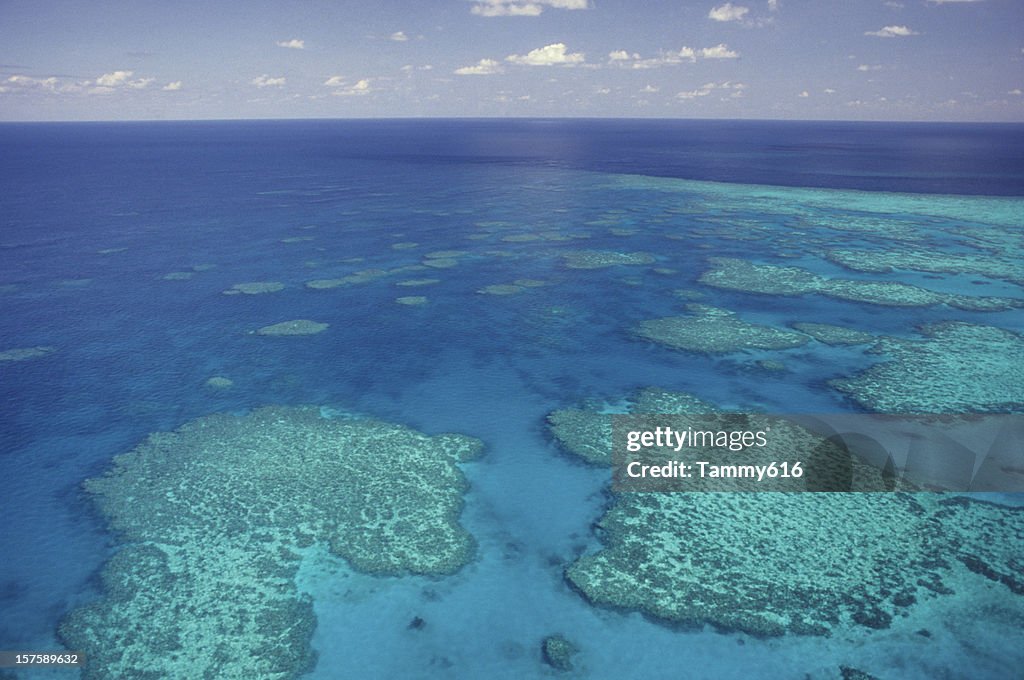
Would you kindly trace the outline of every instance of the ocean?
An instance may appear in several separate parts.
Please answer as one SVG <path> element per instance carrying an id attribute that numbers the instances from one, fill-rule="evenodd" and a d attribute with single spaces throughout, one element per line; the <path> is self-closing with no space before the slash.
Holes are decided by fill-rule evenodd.
<path id="1" fill-rule="evenodd" d="M 782 630 L 765 633 L 743 616 L 750 573 L 722 558 L 720 595 L 736 615 L 682 616 L 663 611 L 672 587 L 701 587 L 664 569 L 680 555 L 636 555 L 637 583 L 599 596 L 566 575 L 577 560 L 606 552 L 619 536 L 598 520 L 617 503 L 607 467 L 584 463 L 568 441 L 547 419 L 558 410 L 620 414 L 648 387 L 691 395 L 724 411 L 791 414 L 1023 412 L 1024 125 L 611 120 L 313 121 L 0 124 L 0 499 L 0 649 L 56 651 L 75 640 L 92 661 L 84 677 L 199 677 L 235 677 L 226 657 L 240 649 L 273 658 L 236 677 L 382 678 L 752 678 L 1008 678 L 1024 667 L 1021 494 L 984 496 L 1008 539 L 1001 554 L 934 555 L 945 567 L 908 557 L 907 573 L 886 575 L 912 585 L 914 604 L 876 594 L 891 623 L 859 626 L 843 613 L 823 636 L 794 630 L 807 592 L 787 591 Z M 290 462 L 302 456 L 274 429 L 308 405 L 327 422 L 387 423 L 430 437 L 455 432 L 481 441 L 480 457 L 456 463 L 460 484 L 418 476 L 416 454 L 369 443 L 371 458 L 397 456 L 385 473 L 349 470 L 363 485 L 361 505 L 333 489 L 332 467 Z M 254 616 L 243 634 L 228 625 L 232 617 L 196 605 L 202 586 L 221 589 L 225 575 L 203 576 L 220 544 L 256 557 L 270 544 L 293 552 L 262 578 L 240 569 L 232 586 L 250 594 L 277 582 L 284 603 L 311 607 L 315 624 L 281 643 L 292 619 Z M 402 506 L 410 483 L 476 545 L 453 569 L 431 572 L 400 541 L 418 528 L 395 522 L 396 543 L 375 543 L 364 509 Z M 216 502 L 236 483 L 260 499 L 279 492 L 273 474 L 241 475 L 232 427 L 207 418 L 225 413 L 242 428 L 265 406 L 287 407 L 251 431 L 291 476 L 312 470 L 291 513 Z M 407 560 L 389 573 L 367 573 L 321 538 L 335 530 Z M 115 456 L 163 461 L 134 482 L 154 494 L 89 490 L 82 482 L 107 476 L 115 489 L 129 489 L 127 477 L 110 477 Z M 129 557 L 142 544 L 169 555 L 161 581 Z M 541 642 L 556 634 L 572 643 L 572 670 L 559 670 Z M 770 563 L 774 546 L 800 540 L 779 530 L 747 549 Z M 164 648 L 150 642 L 146 620 L 179 632 Z M 935 510 L 959 537 L 977 537 L 953 510 Z M 72 669 L 16 669 L 14 677 L 75 677 Z M 146 437 L 199 422 L 192 430 L 145 450 Z M 658 526 L 656 517 L 642 528 L 650 543 L 687 527 Z M 854 577 L 847 596 L 878 605 Z M 290 534 L 300 524 L 315 538 L 301 541 Z M 282 644 L 306 661 L 282 661 Z M 920 586 L 937 573 L 945 587 Z"/>

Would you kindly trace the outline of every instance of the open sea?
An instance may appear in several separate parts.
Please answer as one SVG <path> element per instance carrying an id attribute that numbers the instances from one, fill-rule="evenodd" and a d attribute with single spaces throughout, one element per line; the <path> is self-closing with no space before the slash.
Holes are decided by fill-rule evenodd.
<path id="1" fill-rule="evenodd" d="M 174 615 L 182 590 L 147 585 L 151 609 L 125 609 L 100 639 L 139 647 L 131 617 L 146 611 L 169 627 L 184 626 L 177 648 L 208 656 L 144 677 L 474 678 L 859 678 L 914 680 L 1024 678 L 1024 548 L 1018 494 L 987 495 L 1018 520 L 1005 545 L 1010 572 L 950 574 L 950 595 L 918 598 L 883 628 L 838 624 L 830 635 L 755 635 L 738 627 L 662 620 L 644 607 L 591 601 L 565 578 L 571 563 L 602 551 L 608 538 L 595 524 L 614 502 L 608 468 L 584 463 L 553 436 L 546 416 L 561 409 L 615 410 L 646 386 L 690 394 L 727 411 L 819 414 L 906 410 L 928 413 L 1023 412 L 1024 324 L 1024 125 L 597 120 L 312 121 L 1 124 L 0 150 L 0 650 L 66 650 L 58 629 L 72 612 L 109 600 L 118 586 L 100 570 L 134 541 L 118 530 L 82 482 L 102 476 L 148 437 L 219 412 L 241 418 L 264 406 L 318 406 L 325 415 L 366 417 L 432 435 L 461 432 L 484 443 L 481 457 L 458 464 L 467 482 L 456 521 L 476 543 L 468 562 L 450 574 L 364 574 L 318 541 L 306 546 L 290 583 L 315 614 L 315 626 L 297 642 L 281 643 L 269 617 L 248 628 L 256 650 L 290 643 L 312 651 L 313 665 L 232 675 L 218 655 L 216 639 L 239 634 L 210 623 L 196 642 L 196 613 Z M 829 324 L 871 335 L 873 342 L 830 343 L 802 336 L 788 346 L 685 347 L 638 332 L 646 320 L 700 316 L 710 308 L 727 310 L 752 328 L 796 334 L 793 323 Z M 740 275 L 718 284 L 707 273 L 739 261 L 802 270 L 810 285 L 791 294 L 765 293 Z M 557 633 L 573 644 L 572 670 L 557 670 L 542 652 L 542 640 Z M 927 331 L 951 322 L 1001 338 L 998 346 Z M 227 540 L 259 540 L 259 521 L 241 511 Z M 0 678 L 77 678 L 75 669 L 6 670 Z M 199 487 L 155 475 L 145 482 L 169 496 Z M 143 678 L 138 661 L 130 672 L 92 665 L 83 677 Z M 297 319 L 316 322 L 301 336 L 266 329 Z M 906 301 L 910 288 L 866 289 L 871 281 L 912 285 L 925 302 Z M 741 590 L 744 576 L 724 566 L 721 573 Z M 221 492 L 212 482 L 193 506 Z M 263 587 L 238 576 L 238 589 Z M 771 281 L 797 274 L 774 268 Z M 155 511 L 136 501 L 138 517 Z"/>

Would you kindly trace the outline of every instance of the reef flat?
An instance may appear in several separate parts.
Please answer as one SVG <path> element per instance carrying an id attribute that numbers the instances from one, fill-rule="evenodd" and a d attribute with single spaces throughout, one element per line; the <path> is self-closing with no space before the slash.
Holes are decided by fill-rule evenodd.
<path id="1" fill-rule="evenodd" d="M 1019 411 L 1024 408 L 1024 337 L 1000 328 L 963 322 L 948 322 L 928 325 L 921 329 L 923 340 L 884 337 L 871 352 L 885 355 L 889 359 L 850 378 L 830 381 L 831 386 L 873 411 L 889 413 L 942 413 Z"/>
<path id="2" fill-rule="evenodd" d="M 828 278 L 798 267 L 759 264 L 740 259 L 715 257 L 710 259 L 713 267 L 699 278 L 700 282 L 718 288 L 770 295 L 789 295 L 820 294 L 844 300 L 887 306 L 904 307 L 928 306 L 942 304 L 970 311 L 1001 311 L 1024 306 L 1024 300 L 987 296 L 969 296 L 940 293 L 897 281 L 870 281 Z"/>
<path id="3" fill-rule="evenodd" d="M 847 494 L 631 493 L 617 496 L 613 507 L 599 522 L 604 549 L 575 561 L 566 571 L 566 578 L 590 603 L 640 611 L 665 621 L 692 627 L 709 625 L 759 636 L 774 636 L 786 633 L 828 635 L 842 625 L 883 629 L 920 600 L 955 594 L 945 581 L 965 570 L 1007 586 L 1007 597 L 1024 595 L 1024 569 L 1020 561 L 1020 541 L 1024 531 L 1024 510 L 938 496 L 885 493 Z"/>
<path id="4" fill-rule="evenodd" d="M 457 523 L 467 482 L 456 464 L 476 457 L 481 449 L 480 441 L 454 433 L 429 437 L 403 426 L 366 419 L 326 419 L 317 408 L 265 408 L 244 416 L 214 415 L 191 421 L 172 433 L 155 433 L 131 452 L 116 457 L 111 471 L 84 486 L 124 545 L 103 569 L 103 599 L 72 610 L 60 625 L 60 635 L 69 648 L 84 650 L 90 660 L 86 678 L 167 677 L 294 678 L 312 668 L 310 641 L 315 622 L 310 601 L 297 591 L 294 580 L 302 548 L 323 543 L 358 570 L 374 574 L 450 574 L 466 563 L 474 553 L 474 539 Z"/>
<path id="5" fill-rule="evenodd" d="M 634 331 L 637 336 L 677 349 L 703 353 L 729 353 L 749 349 L 785 349 L 799 346 L 808 342 L 808 336 L 786 329 L 782 329 L 744 321 L 732 311 L 700 304 L 690 304 L 685 307 L 691 312 L 690 316 L 661 318 L 643 321 Z"/>
<path id="6" fill-rule="evenodd" d="M 1020 545 L 1024 530 L 1024 510 L 936 494 L 886 493 L 615 493 L 610 508 L 597 524 L 603 547 L 597 553 L 580 557 L 565 570 L 566 581 L 592 604 L 643 612 L 659 620 L 688 627 L 712 626 L 759 636 L 774 636 L 790 633 L 828 636 L 840 628 L 884 629 L 920 601 L 956 594 L 949 584 L 969 574 L 1005 585 L 1008 596 L 1024 596 L 1024 573 Z M 553 412 L 548 419 L 554 438 L 570 452 L 593 464 L 610 463 L 611 415 L 592 409 L 571 409 Z M 712 413 L 710 405 L 688 394 L 647 388 L 624 409 L 630 413 Z M 795 425 L 775 453 L 805 449 L 808 441 Z M 863 488 L 880 489 L 878 478 Z"/>

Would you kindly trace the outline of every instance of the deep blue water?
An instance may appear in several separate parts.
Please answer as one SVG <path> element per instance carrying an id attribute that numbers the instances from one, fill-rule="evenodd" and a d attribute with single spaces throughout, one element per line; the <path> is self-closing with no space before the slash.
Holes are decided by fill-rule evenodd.
<path id="1" fill-rule="evenodd" d="M 586 642 L 582 656 L 591 677 L 621 677 L 642 667 L 653 678 L 698 664 L 711 677 L 790 677 L 848 663 L 878 670 L 899 660 L 908 679 L 948 672 L 969 653 L 977 677 L 1003 677 L 1009 661 L 990 650 L 1010 645 L 1000 622 L 985 643 L 950 632 L 945 652 L 923 651 L 896 633 L 876 640 L 869 653 L 850 640 L 738 641 L 726 633 L 676 631 L 630 614 L 593 609 L 563 583 L 560 572 L 577 550 L 598 548 L 591 526 L 602 512 L 607 473 L 579 465 L 558 451 L 543 427 L 545 414 L 589 400 L 618 402 L 643 385 L 689 391 L 724 408 L 813 413 L 860 410 L 826 381 L 856 374 L 880 360 L 860 347 L 831 347 L 817 343 L 782 351 L 752 350 L 714 357 L 677 351 L 637 339 L 630 330 L 645 319 L 684 313 L 677 289 L 699 293 L 698 302 L 734 310 L 746 320 L 782 328 L 793 321 L 817 321 L 912 339 L 921 323 L 960 320 L 1024 332 L 1020 311 L 967 312 L 944 306 L 895 308 L 811 295 L 772 298 L 700 285 L 711 255 L 806 267 L 825 277 L 897 280 L 948 293 L 1024 298 L 1020 285 L 975 273 L 900 272 L 882 277 L 844 269 L 822 257 L 829 248 L 888 249 L 928 247 L 959 254 L 1003 253 L 1020 263 L 1024 188 L 1024 125 L 970 125 L 669 121 L 482 120 L 478 121 L 336 121 L 0 125 L 0 349 L 53 347 L 46 356 L 0 363 L 0 608 L 0 649 L 56 649 L 55 625 L 71 607 L 99 596 L 96 572 L 118 544 L 79 487 L 152 432 L 170 430 L 202 415 L 274 404 L 331 406 L 409 425 L 429 434 L 457 431 L 483 439 L 488 454 L 465 469 L 471 485 L 462 521 L 481 543 L 479 559 L 450 580 L 361 578 L 363 597 L 331 599 L 329 577 L 309 576 L 320 623 L 313 643 L 322 656 L 314 677 L 543 677 L 537 643 L 555 630 Z M 306 282 L 420 264 L 425 252 L 463 250 L 456 266 L 395 274 L 352 285 L 315 291 Z M 652 253 L 654 265 L 567 269 L 563 255 L 581 249 Z M 251 333 L 263 326 L 298 317 L 330 323 L 328 331 L 304 338 L 265 338 Z M 284 290 L 258 295 L 223 295 L 235 283 L 281 281 Z M 530 278 L 548 284 L 503 297 L 479 290 Z M 430 301 L 421 307 L 396 304 L 396 297 L 423 295 Z M 414 615 L 432 624 L 418 637 L 406 627 Z M 429 287 L 398 287 L 396 281 L 437 278 Z M 204 385 L 213 375 L 234 380 L 227 390 Z M 660 657 L 638 654 L 640 643 L 658 644 Z M 782 362 L 785 371 L 766 370 L 760 359 Z M 427 587 L 445 594 L 427 602 Z"/>

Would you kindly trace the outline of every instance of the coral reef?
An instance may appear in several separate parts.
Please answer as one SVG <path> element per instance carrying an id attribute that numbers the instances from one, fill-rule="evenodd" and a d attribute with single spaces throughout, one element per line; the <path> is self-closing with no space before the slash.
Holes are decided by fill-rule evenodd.
<path id="1" fill-rule="evenodd" d="M 609 267 L 620 265 L 640 265 L 651 264 L 656 261 L 653 255 L 645 252 L 623 252 L 599 250 L 578 250 L 561 253 L 567 268 L 575 269 L 593 269 Z"/>
<path id="2" fill-rule="evenodd" d="M 683 317 L 668 317 L 644 321 L 633 331 L 639 336 L 681 350 L 704 353 L 728 353 L 748 349 L 784 349 L 804 345 L 808 340 L 808 336 L 788 330 L 745 322 L 732 311 L 699 304 L 690 304 L 685 307 L 693 314 Z"/>
<path id="3" fill-rule="evenodd" d="M 86 481 L 85 488 L 125 545 L 103 568 L 104 598 L 69 612 L 58 632 L 69 648 L 84 650 L 89 660 L 86 678 L 151 677 L 294 678 L 309 670 L 313 662 L 310 641 L 315 623 L 311 602 L 297 591 L 294 580 L 302 549 L 320 542 L 360 571 L 376 574 L 449 574 L 470 560 L 475 544 L 457 522 L 467 482 L 456 464 L 479 455 L 480 441 L 451 433 L 429 437 L 402 426 L 366 419 L 326 419 L 317 408 L 266 408 L 244 416 L 214 415 L 192 421 L 174 432 L 153 434 L 133 451 L 117 457 L 106 475 Z"/>
<path id="4" fill-rule="evenodd" d="M 482 287 L 476 292 L 483 294 L 496 295 L 501 296 L 519 294 L 527 289 L 523 286 L 511 284 L 495 284 Z"/>
<path id="5" fill-rule="evenodd" d="M 541 646 L 542 656 L 545 662 L 554 669 L 561 671 L 569 671 L 573 670 L 572 658 L 579 650 L 575 645 L 562 635 L 556 634 L 544 638 Z"/>
<path id="6" fill-rule="evenodd" d="M 894 270 L 906 270 L 936 273 L 963 274 L 974 274 L 1024 285 L 1024 266 L 1020 262 L 990 254 L 970 253 L 954 254 L 916 248 L 914 249 L 874 250 L 866 251 L 837 249 L 828 251 L 826 256 L 829 260 L 854 271 L 877 273 L 888 273 Z"/>
<path id="7" fill-rule="evenodd" d="M 957 322 L 927 325 L 922 329 L 925 339 L 919 341 L 884 337 L 872 352 L 885 355 L 888 359 L 851 378 L 830 381 L 830 385 L 873 411 L 889 413 L 945 413 L 1018 411 L 1024 408 L 1024 337 L 997 327 Z"/>
<path id="8" fill-rule="evenodd" d="M 1007 587 L 1007 595 L 1024 595 L 1024 566 L 1020 538 L 1024 533 L 1024 508 L 1010 508 L 959 497 L 904 493 L 615 493 L 611 507 L 597 525 L 603 548 L 595 554 L 583 556 L 566 569 L 566 580 L 591 603 L 641 612 L 662 620 L 695 628 L 707 624 L 764 637 L 791 633 L 827 636 L 840 627 L 884 628 L 923 599 L 955 595 L 950 585 L 972 574 Z M 610 415 L 561 410 L 548 419 L 560 443 L 593 463 L 607 462 L 610 443 Z M 688 395 L 647 389 L 633 404 L 631 413 L 711 412 L 707 405 Z M 795 427 L 779 443 L 779 451 L 806 446 L 792 438 L 810 434 Z"/>
<path id="9" fill-rule="evenodd" d="M 327 329 L 330 324 L 307 320 L 291 320 L 259 328 L 255 333 L 265 336 L 292 336 L 309 335 L 319 333 Z"/>
<path id="10" fill-rule="evenodd" d="M 0 361 L 23 361 L 48 355 L 56 351 L 56 347 L 44 346 L 38 346 L 27 348 L 16 348 L 4 351 L 0 351 Z"/>
<path id="11" fill-rule="evenodd" d="M 279 282 L 249 282 L 245 283 L 234 284 L 230 289 L 223 291 L 223 294 L 227 295 L 246 294 L 251 295 L 274 292 L 277 292 L 284 289 L 284 284 Z"/>
<path id="12" fill-rule="evenodd" d="M 970 311 L 1001 311 L 1024 306 L 1024 300 L 986 296 L 969 296 L 935 292 L 905 283 L 890 281 L 870 281 L 828 278 L 798 267 L 758 264 L 735 258 L 710 257 L 713 268 L 700 277 L 699 282 L 719 288 L 771 295 L 790 295 L 819 294 L 845 300 L 886 306 L 907 307 L 943 304 Z"/>

